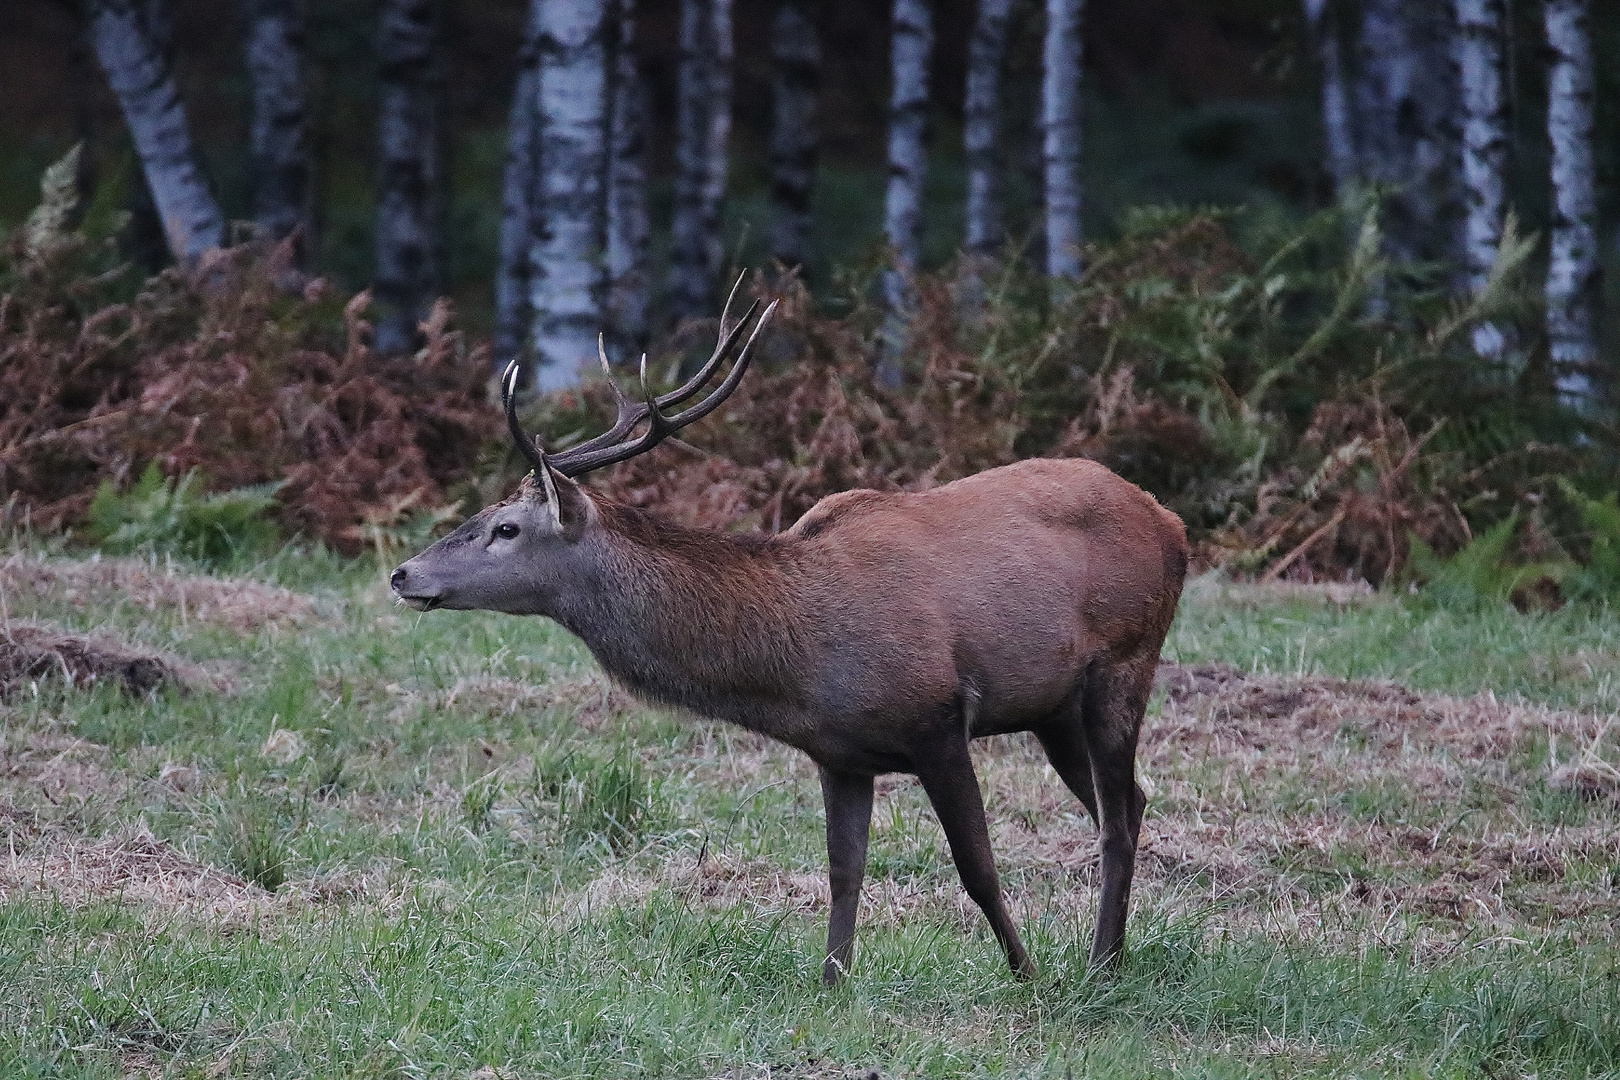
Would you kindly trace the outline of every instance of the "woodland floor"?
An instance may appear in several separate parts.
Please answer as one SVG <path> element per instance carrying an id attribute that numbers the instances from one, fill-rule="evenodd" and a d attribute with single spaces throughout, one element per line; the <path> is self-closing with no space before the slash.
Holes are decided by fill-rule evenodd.
<path id="1" fill-rule="evenodd" d="M 243 577 L 211 577 L 160 563 L 71 559 L 13 548 L 0 563 L 0 1076 L 856 1077 L 983 1076 L 1596 1076 L 1620 1074 L 1620 612 L 1440 609 L 1344 587 L 1247 587 L 1204 578 L 1190 584 L 1143 739 L 1140 766 L 1149 795 L 1125 967 L 1107 978 L 1084 972 L 1096 886 L 1094 828 L 1027 738 L 986 739 L 975 748 L 1004 883 L 1042 977 L 1017 983 L 957 880 L 921 788 L 907 777 L 882 780 L 852 979 L 832 992 L 817 981 L 826 894 L 818 786 L 806 759 L 749 734 L 641 707 L 607 682 L 579 644 L 541 620 L 400 610 L 387 602 L 378 566 L 281 557 Z"/>

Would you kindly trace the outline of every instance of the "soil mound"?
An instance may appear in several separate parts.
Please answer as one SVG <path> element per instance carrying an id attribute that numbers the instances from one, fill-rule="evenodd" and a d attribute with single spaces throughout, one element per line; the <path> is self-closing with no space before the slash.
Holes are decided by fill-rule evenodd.
<path id="1" fill-rule="evenodd" d="M 167 684 L 185 688 L 191 683 L 182 660 L 157 652 L 143 649 L 100 635 L 77 635 L 38 625 L 11 625 L 0 631 L 0 698 L 15 692 L 29 682 L 47 678 L 61 678 L 71 686 L 109 681 L 134 696 L 149 693 Z"/>

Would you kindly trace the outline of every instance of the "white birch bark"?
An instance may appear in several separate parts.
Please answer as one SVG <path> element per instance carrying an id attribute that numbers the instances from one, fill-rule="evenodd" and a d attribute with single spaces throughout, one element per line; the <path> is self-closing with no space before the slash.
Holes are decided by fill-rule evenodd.
<path id="1" fill-rule="evenodd" d="M 531 198 L 535 191 L 538 145 L 537 110 L 539 12 L 547 0 L 529 0 L 508 124 L 508 143 L 502 184 L 502 211 L 495 282 L 495 327 L 493 356 L 496 372 L 501 372 L 521 351 L 527 337 L 531 313 L 529 307 L 529 252 L 533 228 Z"/>
<path id="2" fill-rule="evenodd" d="M 1553 60 L 1548 79 L 1548 131 L 1552 150 L 1551 171 L 1553 207 L 1549 268 L 1546 285 L 1547 325 L 1555 383 L 1560 399 L 1570 408 L 1589 413 L 1598 407 L 1597 307 L 1600 277 L 1595 227 L 1596 213 L 1593 141 L 1593 61 L 1587 0 L 1545 0 L 1546 35 Z"/>
<path id="3" fill-rule="evenodd" d="M 772 27 L 772 78 L 771 181 L 772 211 L 770 244 L 773 257 L 788 268 L 802 268 L 809 257 L 812 198 L 818 153 L 817 108 L 821 53 L 814 6 L 807 0 L 780 0 Z"/>
<path id="4" fill-rule="evenodd" d="M 710 313 L 715 283 L 723 260 L 721 205 L 725 194 L 731 114 L 731 69 L 732 55 L 731 0 L 682 0 L 678 83 L 675 206 L 672 233 L 669 306 L 676 319 L 702 317 Z"/>
<path id="5" fill-rule="evenodd" d="M 635 350 L 645 345 L 649 332 L 650 285 L 648 259 L 651 228 L 647 197 L 646 149 L 647 95 L 636 58 L 633 0 L 617 0 L 617 34 L 612 48 L 613 62 L 607 207 L 608 222 L 607 255 L 608 321 L 611 335 L 622 350 Z"/>
<path id="6" fill-rule="evenodd" d="M 1388 189 L 1383 205 L 1386 249 L 1398 261 L 1451 258 L 1459 254 L 1455 225 L 1460 217 L 1456 138 L 1457 88 L 1450 52 L 1452 13 L 1440 0 L 1364 0 L 1354 98 L 1358 158 L 1363 179 Z"/>
<path id="7" fill-rule="evenodd" d="M 97 57 L 119 102 L 141 162 L 172 255 L 182 263 L 194 262 L 202 253 L 225 243 L 225 219 L 204 178 L 196 158 L 186 116 L 166 54 L 166 13 L 160 0 L 94 0 L 91 12 L 91 38 Z"/>
<path id="8" fill-rule="evenodd" d="M 886 318 L 881 337 L 877 371 L 879 383 L 895 388 L 904 380 L 900 361 L 905 345 L 905 328 L 910 315 L 909 278 L 915 273 L 920 257 L 922 199 L 927 163 L 925 136 L 929 101 L 929 69 L 933 40 L 931 0 L 893 0 L 891 50 L 892 85 L 888 121 L 888 179 L 885 198 L 885 234 L 893 262 L 882 278 Z"/>
<path id="9" fill-rule="evenodd" d="M 1047 0 L 1043 63 L 1042 112 L 1046 263 L 1049 278 L 1076 280 L 1081 273 L 1081 101 L 1081 38 L 1082 0 Z"/>
<path id="10" fill-rule="evenodd" d="M 1341 201 L 1348 196 L 1357 179 L 1355 140 L 1344 67 L 1343 42 L 1337 21 L 1329 10 L 1327 0 L 1304 0 L 1305 15 L 1319 61 L 1321 84 L 1321 107 L 1326 170 L 1334 186 L 1335 197 Z"/>
<path id="11" fill-rule="evenodd" d="M 994 256 L 1003 239 L 998 186 L 999 164 L 997 146 L 1000 124 L 1000 84 L 1012 0 L 981 0 L 969 44 L 964 103 L 964 148 L 967 170 L 967 191 L 964 246 L 969 254 L 987 257 Z"/>
<path id="12" fill-rule="evenodd" d="M 305 6 L 303 0 L 244 0 L 247 28 L 246 58 L 252 89 L 251 149 L 254 175 L 253 218 L 269 237 L 279 240 L 297 233 L 300 259 L 305 262 L 313 246 L 313 188 L 308 128 L 308 107 L 304 81 L 304 48 Z"/>
<path id="13" fill-rule="evenodd" d="M 538 73 L 539 161 L 536 225 L 531 252 L 530 300 L 533 313 L 531 337 L 536 359 L 536 388 L 542 393 L 578 384 L 581 364 L 595 358 L 604 300 L 609 99 L 606 46 L 608 0 L 554 0 L 541 6 Z"/>
<path id="14" fill-rule="evenodd" d="M 441 79 L 438 63 L 439 14 L 435 0 L 382 0 L 379 9 L 379 171 L 374 295 L 378 311 L 374 345 L 381 352 L 403 352 L 413 347 L 419 322 L 425 318 L 441 287 L 443 169 L 439 115 Z"/>
<path id="15" fill-rule="evenodd" d="M 1463 269 L 1466 287 L 1476 295 L 1485 286 L 1500 248 L 1506 212 L 1506 176 L 1508 141 L 1508 113 L 1504 85 L 1506 0 L 1454 0 L 1456 31 L 1454 49 L 1462 108 L 1461 171 L 1465 216 L 1462 238 Z M 1506 344 L 1502 330 L 1486 322 L 1473 329 L 1471 342 L 1480 357 L 1493 360 L 1501 355 Z"/>

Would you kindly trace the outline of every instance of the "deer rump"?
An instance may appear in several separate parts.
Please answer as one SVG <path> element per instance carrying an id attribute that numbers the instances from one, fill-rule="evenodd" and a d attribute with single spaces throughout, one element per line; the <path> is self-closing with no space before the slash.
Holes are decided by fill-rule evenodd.
<path id="1" fill-rule="evenodd" d="M 716 408 L 736 388 L 774 304 L 742 335 L 758 305 L 733 326 L 722 312 L 720 344 L 698 375 L 674 391 L 635 403 L 614 386 L 619 414 L 611 430 L 564 452 L 547 453 L 522 431 L 515 409 L 516 363 L 501 383 L 509 428 L 535 471 L 512 498 L 489 507 L 394 571 L 390 582 L 401 601 L 419 608 L 481 609 L 552 617 L 583 640 L 610 674 L 642 696 L 759 731 L 805 751 L 818 763 L 825 802 L 832 902 L 824 977 L 830 984 L 849 970 L 876 775 L 893 771 L 917 774 L 936 810 L 964 886 L 986 915 L 1015 973 L 1035 973 L 1001 895 L 969 742 L 973 737 L 1030 730 L 1099 828 L 1101 892 L 1090 961 L 1111 964 L 1121 953 L 1144 796 L 1134 779 L 1136 745 L 1162 645 L 1176 610 L 1188 558 L 1182 522 L 1140 489 L 1091 460 L 1029 460 L 916 493 L 845 492 L 825 498 L 784 534 L 761 538 L 689 529 L 593 495 L 572 478 L 643 452 Z M 694 396 L 740 344 L 732 370 L 713 393 L 677 413 L 665 412 Z"/>

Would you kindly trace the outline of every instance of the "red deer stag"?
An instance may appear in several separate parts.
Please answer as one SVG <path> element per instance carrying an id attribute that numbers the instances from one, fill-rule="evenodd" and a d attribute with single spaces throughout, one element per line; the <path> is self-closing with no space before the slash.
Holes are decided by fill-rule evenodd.
<path id="1" fill-rule="evenodd" d="M 722 314 L 719 345 L 698 374 L 673 392 L 634 403 L 614 386 L 619 416 L 610 431 L 566 451 L 546 452 L 522 431 L 513 409 L 516 364 L 504 376 L 503 395 L 511 433 L 534 470 L 510 499 L 489 507 L 392 573 L 398 599 L 418 609 L 480 609 L 553 618 L 585 642 L 606 670 L 640 696 L 768 735 L 807 753 L 818 764 L 824 797 L 832 900 L 824 977 L 831 984 L 849 968 L 877 774 L 917 774 L 937 813 L 962 881 L 986 916 L 1015 973 L 1035 973 L 1003 901 L 968 740 L 1030 730 L 1100 829 L 1102 889 L 1090 962 L 1107 965 L 1121 954 L 1144 795 L 1134 780 L 1135 750 L 1160 651 L 1177 606 L 1188 557 L 1183 524 L 1149 495 L 1091 460 L 1026 460 L 917 493 L 850 491 L 826 497 L 781 535 L 761 536 L 691 530 L 589 492 L 574 477 L 643 452 L 718 407 L 737 386 L 774 304 L 764 309 L 722 385 L 699 403 L 672 414 L 665 411 L 693 397 L 735 349 L 758 303 L 733 328 Z"/>

